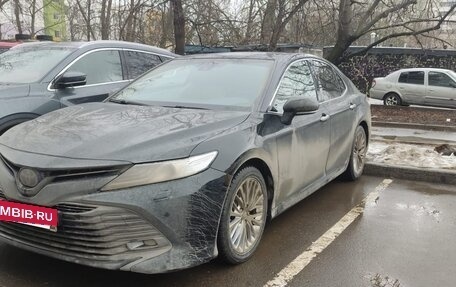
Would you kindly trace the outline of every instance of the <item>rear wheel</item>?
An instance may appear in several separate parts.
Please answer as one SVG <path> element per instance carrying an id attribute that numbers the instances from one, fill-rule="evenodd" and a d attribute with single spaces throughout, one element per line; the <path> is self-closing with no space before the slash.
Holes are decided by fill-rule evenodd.
<path id="1" fill-rule="evenodd" d="M 390 93 L 386 95 L 385 94 L 384 101 L 384 105 L 391 106 L 397 106 L 402 104 L 402 100 L 401 100 L 400 96 L 394 93 Z"/>
<path id="2" fill-rule="evenodd" d="M 266 221 L 266 217 L 268 209 L 267 200 L 267 191 L 265 181 L 259 170 L 253 167 L 246 167 L 239 171 L 234 177 L 230 186 L 222 213 L 221 221 L 219 229 L 218 246 L 221 258 L 225 261 L 232 264 L 238 264 L 246 261 L 251 257 L 258 246 L 262 236 Z"/>
<path id="3" fill-rule="evenodd" d="M 344 174 L 344 177 L 350 180 L 355 180 L 359 178 L 363 172 L 365 163 L 367 151 L 367 136 L 365 131 L 362 126 L 358 126 L 356 130 L 348 167 Z"/>

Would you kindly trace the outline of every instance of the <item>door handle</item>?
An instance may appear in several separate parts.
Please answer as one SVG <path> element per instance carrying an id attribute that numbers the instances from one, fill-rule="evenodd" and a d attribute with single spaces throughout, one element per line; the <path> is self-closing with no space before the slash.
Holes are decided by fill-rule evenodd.
<path id="1" fill-rule="evenodd" d="M 325 122 L 326 121 L 330 118 L 330 115 L 325 114 L 324 113 L 320 119 L 321 122 Z"/>
<path id="2" fill-rule="evenodd" d="M 350 103 L 350 107 L 349 105 L 350 110 L 354 110 L 355 109 L 357 105 L 352 103 Z"/>

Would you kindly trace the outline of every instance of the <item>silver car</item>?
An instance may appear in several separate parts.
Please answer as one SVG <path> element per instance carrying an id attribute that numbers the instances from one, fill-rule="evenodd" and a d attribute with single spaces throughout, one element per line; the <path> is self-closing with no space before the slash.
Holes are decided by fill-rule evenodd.
<path id="1" fill-rule="evenodd" d="M 371 98 L 383 100 L 385 105 L 406 105 L 410 104 L 419 105 L 450 107 L 456 108 L 456 72 L 444 69 L 426 68 L 415 69 L 404 69 L 396 71 L 383 78 L 374 78 L 372 86 L 369 92 Z"/>

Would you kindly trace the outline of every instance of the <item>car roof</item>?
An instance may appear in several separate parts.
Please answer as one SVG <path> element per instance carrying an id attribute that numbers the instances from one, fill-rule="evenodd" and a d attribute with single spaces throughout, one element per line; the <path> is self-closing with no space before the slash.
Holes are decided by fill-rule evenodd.
<path id="1" fill-rule="evenodd" d="M 394 72 L 395 73 L 403 72 L 420 71 L 427 71 L 444 72 L 448 72 L 453 70 L 438 68 L 407 68 L 405 69 L 401 69 Z"/>
<path id="2" fill-rule="evenodd" d="M 102 40 L 96 40 L 98 41 L 81 42 L 54 42 L 50 41 L 36 42 L 24 43 L 22 46 L 28 45 L 26 46 L 34 45 L 44 47 L 65 47 L 79 49 L 86 48 L 84 49 L 107 48 L 116 48 L 133 49 L 137 49 L 147 51 L 158 54 L 171 57 L 177 57 L 177 55 L 165 49 L 160 48 L 143 44 L 122 41 Z"/>
<path id="3" fill-rule="evenodd" d="M 283 61 L 296 59 L 297 58 L 312 57 L 316 58 L 316 56 L 300 53 L 271 52 L 229 52 L 225 53 L 217 53 L 199 54 L 189 55 L 179 59 L 224 59 L 222 58 L 229 59 L 249 59 L 270 60 L 279 60 Z"/>
<path id="4" fill-rule="evenodd" d="M 21 43 L 17 42 L 10 42 L 0 41 L 0 47 L 5 48 L 10 48 L 15 46 Z"/>

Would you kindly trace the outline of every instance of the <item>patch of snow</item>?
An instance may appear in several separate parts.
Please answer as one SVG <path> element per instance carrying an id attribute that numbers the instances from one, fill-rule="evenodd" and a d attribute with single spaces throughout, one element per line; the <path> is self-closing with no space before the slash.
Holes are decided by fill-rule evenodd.
<path id="1" fill-rule="evenodd" d="M 423 168 L 435 168 L 456 170 L 456 155 L 444 156 L 434 151 L 435 146 L 429 145 L 418 145 L 393 142 L 371 141 L 367 155 L 367 162 L 382 163 L 401 166 L 409 166 Z"/>

